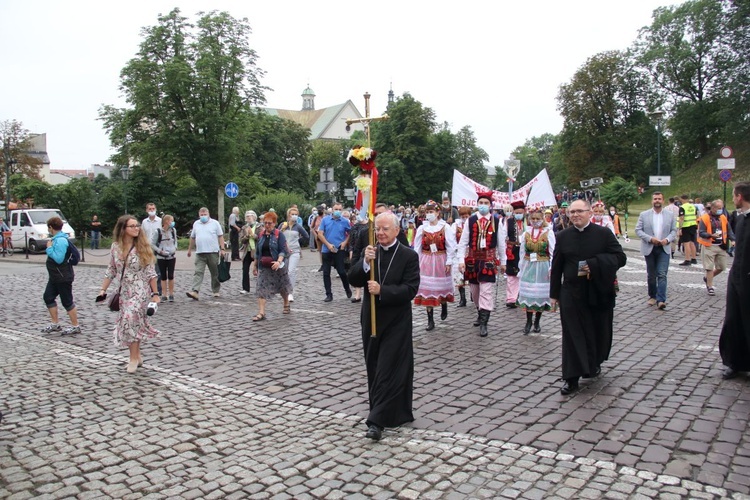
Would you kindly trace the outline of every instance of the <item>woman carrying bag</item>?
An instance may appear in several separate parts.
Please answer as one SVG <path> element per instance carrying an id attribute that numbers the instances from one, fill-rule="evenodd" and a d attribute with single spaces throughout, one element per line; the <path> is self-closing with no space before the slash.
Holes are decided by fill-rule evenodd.
<path id="1" fill-rule="evenodd" d="M 156 303 L 160 301 L 157 289 L 157 277 L 154 266 L 155 256 L 147 236 L 136 219 L 128 215 L 119 218 L 114 229 L 110 263 L 105 274 L 99 297 L 106 298 L 106 291 L 115 277 L 120 277 L 119 292 L 119 309 L 114 331 L 114 341 L 116 346 L 129 349 L 130 356 L 127 368 L 127 373 L 134 373 L 143 363 L 140 347 L 141 342 L 158 337 L 161 333 L 149 324 L 147 316 L 147 304 L 151 301 Z"/>
<path id="2" fill-rule="evenodd" d="M 261 321 L 266 319 L 265 309 L 266 301 L 277 293 L 281 295 L 284 303 L 283 314 L 290 314 L 289 294 L 293 291 L 285 262 L 288 251 L 284 233 L 275 228 L 277 221 L 277 215 L 273 212 L 267 212 L 263 219 L 263 229 L 259 236 L 256 248 L 256 257 L 252 264 L 253 275 L 257 277 L 256 287 L 259 307 L 259 312 L 251 321 Z"/>
<path id="3" fill-rule="evenodd" d="M 170 302 L 174 302 L 174 274 L 176 263 L 177 238 L 173 216 L 165 214 L 162 218 L 162 227 L 153 231 L 151 245 L 156 255 L 161 278 L 161 289 L 165 299 Z"/>

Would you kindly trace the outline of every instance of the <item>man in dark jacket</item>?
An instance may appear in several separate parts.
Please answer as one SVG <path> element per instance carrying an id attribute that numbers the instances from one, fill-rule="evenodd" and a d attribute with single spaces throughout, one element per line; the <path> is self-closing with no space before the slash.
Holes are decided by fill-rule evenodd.
<path id="1" fill-rule="evenodd" d="M 51 316 L 51 324 L 40 331 L 46 333 L 61 332 L 61 335 L 73 335 L 81 332 L 78 322 L 77 311 L 73 298 L 72 289 L 74 278 L 73 268 L 69 261 L 71 254 L 70 243 L 66 234 L 62 232 L 63 222 L 59 217 L 52 217 L 47 222 L 48 229 L 51 236 L 46 249 L 47 256 L 46 265 L 49 277 L 47 285 L 42 298 Z M 72 326 L 63 329 L 59 323 L 56 299 L 59 294 L 63 306 L 67 312 Z"/>

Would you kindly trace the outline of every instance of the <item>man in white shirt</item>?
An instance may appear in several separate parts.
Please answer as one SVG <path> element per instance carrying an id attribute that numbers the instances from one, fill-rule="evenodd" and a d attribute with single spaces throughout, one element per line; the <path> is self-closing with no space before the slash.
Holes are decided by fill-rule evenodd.
<path id="1" fill-rule="evenodd" d="M 498 217 L 490 213 L 493 192 L 478 193 L 477 205 L 478 213 L 471 216 L 465 226 L 459 242 L 456 256 L 460 273 L 465 272 L 470 284 L 471 296 L 478 310 L 478 317 L 473 326 L 480 326 L 480 337 L 487 337 L 487 324 L 495 303 L 493 292 L 497 275 L 505 273 L 507 260 L 506 249 L 506 241 L 507 233 L 505 224 L 500 221 Z"/>
<path id="2" fill-rule="evenodd" d="M 666 309 L 667 275 L 670 257 L 670 244 L 677 236 L 676 220 L 672 211 L 662 210 L 663 204 L 663 194 L 657 191 L 652 194 L 652 209 L 641 212 L 635 230 L 637 235 L 641 240 L 641 252 L 645 259 L 647 269 L 648 305 L 656 305 L 661 310 Z"/>
<path id="3" fill-rule="evenodd" d="M 187 296 L 195 300 L 199 300 L 199 292 L 204 276 L 206 265 L 210 270 L 212 292 L 214 297 L 220 297 L 220 283 L 218 279 L 218 266 L 220 257 L 224 257 L 224 244 L 223 231 L 220 223 L 210 217 L 208 208 L 202 207 L 199 211 L 199 220 L 194 222 L 190 237 L 187 257 L 191 257 L 193 248 L 196 248 L 195 269 L 193 280 L 192 291 L 187 292 Z"/>
<path id="4" fill-rule="evenodd" d="M 153 235 L 162 225 L 162 219 L 156 215 L 157 211 L 156 207 L 154 203 L 148 202 L 146 206 L 147 217 L 142 221 L 141 226 L 150 243 L 153 239 Z M 157 288 L 160 296 L 162 293 L 160 272 L 158 266 L 155 266 L 155 270 L 157 275 Z"/>

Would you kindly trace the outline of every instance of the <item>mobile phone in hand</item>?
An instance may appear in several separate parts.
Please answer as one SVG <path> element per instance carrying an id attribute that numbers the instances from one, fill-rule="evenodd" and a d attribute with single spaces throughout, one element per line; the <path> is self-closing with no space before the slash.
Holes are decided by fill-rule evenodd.
<path id="1" fill-rule="evenodd" d="M 98 302 L 96 303 L 103 301 L 107 298 L 107 294 L 105 293 L 101 295 L 99 295 L 95 298 L 95 302 Z"/>

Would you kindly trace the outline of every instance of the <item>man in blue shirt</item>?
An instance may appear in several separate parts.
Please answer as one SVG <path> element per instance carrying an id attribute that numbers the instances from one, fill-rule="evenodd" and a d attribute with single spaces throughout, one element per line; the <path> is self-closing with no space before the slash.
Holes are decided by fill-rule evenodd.
<path id="1" fill-rule="evenodd" d="M 69 262 L 71 252 L 69 248 L 70 243 L 66 234 L 62 232 L 63 222 L 60 217 L 53 217 L 46 221 L 51 238 L 47 243 L 46 253 L 47 257 L 46 265 L 49 277 L 47 285 L 43 295 L 43 299 L 51 318 L 51 324 L 40 331 L 46 333 L 61 332 L 61 335 L 73 335 L 81 332 L 78 322 L 77 312 L 72 293 L 72 286 L 74 279 L 73 267 Z M 58 322 L 58 312 L 56 300 L 58 294 L 73 326 L 63 329 Z"/>
<path id="2" fill-rule="evenodd" d="M 326 294 L 325 302 L 331 302 L 333 298 L 331 284 L 331 265 L 335 266 L 348 298 L 352 298 L 352 292 L 349 284 L 344 262 L 351 226 L 349 220 L 342 217 L 342 203 L 335 203 L 331 215 L 324 217 L 318 229 L 318 239 L 321 243 L 324 283 Z"/>

